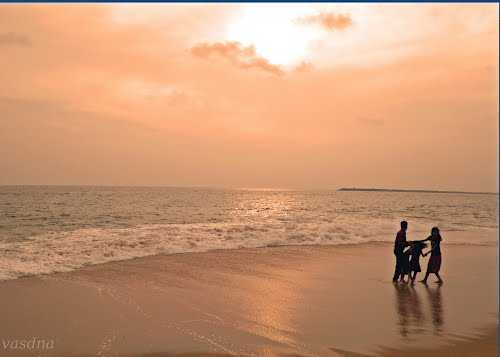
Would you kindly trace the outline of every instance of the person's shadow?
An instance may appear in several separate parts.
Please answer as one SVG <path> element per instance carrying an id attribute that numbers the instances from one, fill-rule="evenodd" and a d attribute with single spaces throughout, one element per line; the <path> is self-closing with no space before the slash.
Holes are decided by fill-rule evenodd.
<path id="1" fill-rule="evenodd" d="M 430 305 L 433 327 L 434 325 L 434 333 L 438 335 L 442 332 L 442 327 L 444 323 L 443 314 L 443 308 L 441 290 L 441 285 L 438 285 L 434 288 L 429 288 L 426 284 L 425 287 L 427 292 Z"/>
<path id="2" fill-rule="evenodd" d="M 422 330 L 422 326 L 425 320 L 424 315 L 422 312 L 421 303 L 417 290 L 412 286 L 405 284 L 395 284 L 396 294 L 396 310 L 398 317 L 399 333 L 400 331 L 401 336 L 406 337 L 411 333 L 418 333 Z"/>
<path id="3" fill-rule="evenodd" d="M 422 304 L 417 290 L 419 289 L 407 284 L 395 284 L 396 298 L 396 311 L 398 318 L 398 322 L 399 332 L 402 337 L 407 337 L 412 334 L 418 334 L 424 332 L 425 315 L 422 311 Z M 442 298 L 440 288 L 442 287 L 431 288 L 425 286 L 430 307 L 432 322 L 435 334 L 440 334 L 444 323 L 443 314 Z"/>

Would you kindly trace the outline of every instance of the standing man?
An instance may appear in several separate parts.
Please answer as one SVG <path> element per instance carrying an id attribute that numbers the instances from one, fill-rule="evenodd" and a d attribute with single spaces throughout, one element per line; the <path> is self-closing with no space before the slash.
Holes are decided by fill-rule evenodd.
<path id="1" fill-rule="evenodd" d="M 408 225 L 407 221 L 401 221 L 400 224 L 401 229 L 398 232 L 395 239 L 394 248 L 394 252 L 396 259 L 396 263 L 395 270 L 393 278 L 393 282 L 397 282 L 400 275 L 404 277 L 402 270 L 404 266 L 404 249 L 408 244 L 406 238 L 406 233 Z"/>

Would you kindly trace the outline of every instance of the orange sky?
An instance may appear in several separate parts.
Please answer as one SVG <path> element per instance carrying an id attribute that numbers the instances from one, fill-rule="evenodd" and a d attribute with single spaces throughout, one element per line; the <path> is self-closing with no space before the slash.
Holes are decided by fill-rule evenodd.
<path id="1" fill-rule="evenodd" d="M 263 187 L 334 188 L 341 186 L 363 186 L 498 191 L 498 4 L 481 5 L 417 4 L 343 4 L 173 5 L 169 4 L 67 5 L 1 5 L 0 10 L 0 184 L 74 184 Z"/>

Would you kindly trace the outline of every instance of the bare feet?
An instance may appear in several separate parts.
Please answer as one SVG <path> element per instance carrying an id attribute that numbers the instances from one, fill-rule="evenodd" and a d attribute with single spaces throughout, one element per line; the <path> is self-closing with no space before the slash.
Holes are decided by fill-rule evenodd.
<path id="1" fill-rule="evenodd" d="M 421 280 L 420 282 L 426 285 L 427 285 L 427 281 L 425 280 Z"/>

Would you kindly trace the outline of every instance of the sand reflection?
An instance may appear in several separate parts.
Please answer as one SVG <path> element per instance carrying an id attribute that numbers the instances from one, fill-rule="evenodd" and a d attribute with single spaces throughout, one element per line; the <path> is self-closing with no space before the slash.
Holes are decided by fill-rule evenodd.
<path id="1" fill-rule="evenodd" d="M 429 301 L 432 320 L 433 325 L 434 329 L 434 333 L 439 335 L 442 331 L 443 323 L 444 325 L 443 314 L 443 308 L 441 292 L 441 286 L 439 285 L 436 287 L 432 288 L 425 286 Z"/>
<path id="2" fill-rule="evenodd" d="M 422 304 L 417 290 L 412 286 L 405 284 L 395 284 L 396 296 L 396 309 L 398 317 L 398 325 L 401 336 L 406 337 L 411 333 L 417 333 L 422 331 L 422 327 L 425 320 L 424 314 L 422 312 Z"/>
<path id="3" fill-rule="evenodd" d="M 299 304 L 299 292 L 297 292 L 293 285 L 285 281 L 266 279 L 255 279 L 245 287 L 253 292 L 244 302 L 243 306 L 248 310 L 248 314 L 247 329 L 252 333 L 289 346 L 295 346 L 296 344 L 294 337 L 296 333 L 292 317 Z"/>
<path id="4" fill-rule="evenodd" d="M 419 334 L 425 332 L 426 328 L 425 323 L 427 320 L 422 308 L 422 303 L 420 294 L 422 290 L 420 286 L 416 288 L 410 285 L 404 284 L 394 284 L 396 295 L 396 311 L 398 318 L 398 322 L 399 332 L 402 337 L 408 337 L 413 334 Z M 440 286 L 433 288 L 424 285 L 428 303 L 430 307 L 430 312 L 434 333 L 439 334 L 442 330 L 444 324 L 443 313 L 443 307 Z"/>

